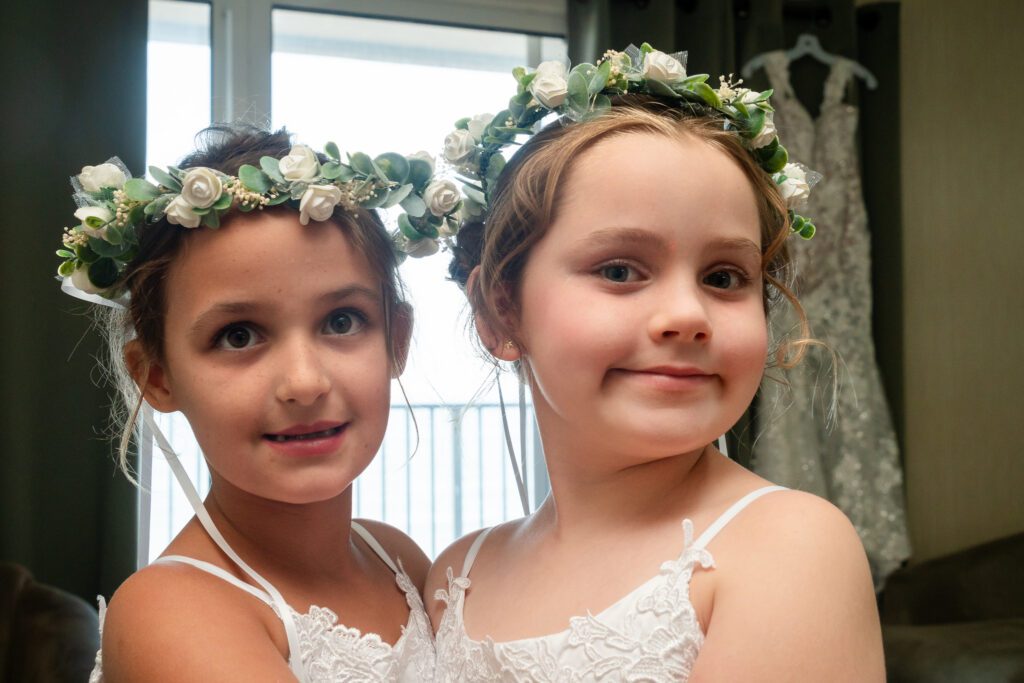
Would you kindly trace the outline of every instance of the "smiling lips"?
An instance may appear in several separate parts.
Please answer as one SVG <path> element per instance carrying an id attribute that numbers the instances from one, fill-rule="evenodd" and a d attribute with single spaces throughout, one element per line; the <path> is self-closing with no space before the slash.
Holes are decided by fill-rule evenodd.
<path id="1" fill-rule="evenodd" d="M 295 425 L 279 432 L 263 434 L 263 439 L 269 443 L 275 450 L 289 456 L 302 457 L 310 457 L 326 455 L 335 451 L 340 444 L 346 431 L 347 423 L 321 421 L 307 425 Z"/>
<path id="2" fill-rule="evenodd" d="M 682 390 L 702 386 L 712 380 L 716 375 L 707 373 L 695 367 L 689 366 L 658 366 L 639 370 L 632 370 L 624 369 L 620 371 L 625 374 L 657 388 L 672 390 Z"/>

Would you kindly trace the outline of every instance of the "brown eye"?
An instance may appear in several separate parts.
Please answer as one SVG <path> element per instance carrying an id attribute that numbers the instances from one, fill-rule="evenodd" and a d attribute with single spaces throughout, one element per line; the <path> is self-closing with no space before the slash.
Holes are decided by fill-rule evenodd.
<path id="1" fill-rule="evenodd" d="M 216 346 L 229 350 L 240 350 L 248 348 L 254 345 L 258 340 L 258 336 L 250 326 L 246 325 L 236 324 L 225 328 L 216 341 Z"/>
<path id="2" fill-rule="evenodd" d="M 326 334 L 339 335 L 350 335 L 360 331 L 365 323 L 364 317 L 360 314 L 354 311 L 348 310 L 334 311 L 329 315 L 325 322 L 324 331 Z"/>

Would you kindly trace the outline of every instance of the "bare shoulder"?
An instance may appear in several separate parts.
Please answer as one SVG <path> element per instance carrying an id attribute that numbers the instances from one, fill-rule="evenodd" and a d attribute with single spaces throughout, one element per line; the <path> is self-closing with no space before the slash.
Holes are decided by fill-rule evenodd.
<path id="1" fill-rule="evenodd" d="M 377 520 L 358 519 L 354 520 L 368 530 L 395 562 L 399 562 L 418 589 L 422 592 L 431 563 L 428 557 L 413 539 L 398 528 Z"/>
<path id="2" fill-rule="evenodd" d="M 865 552 L 855 529 L 842 512 L 821 497 L 796 491 L 783 491 L 764 496 L 738 515 L 709 546 L 716 562 L 713 607 L 704 648 L 699 656 L 693 680 L 884 681 L 881 635 L 873 587 Z M 731 645 L 738 641 L 747 644 L 739 651 Z M 762 638 L 765 628 L 773 634 L 771 639 Z"/>
<path id="3" fill-rule="evenodd" d="M 242 680 L 266 681 L 287 678 L 286 646 L 275 642 L 268 629 L 268 618 L 276 619 L 270 610 L 252 596 L 236 587 L 187 565 L 152 565 L 129 577 L 112 597 L 103 625 L 103 650 L 104 680 L 110 683 L 119 681 Z"/>
<path id="4" fill-rule="evenodd" d="M 466 535 L 454 542 L 442 551 L 435 560 L 428 573 L 424 593 L 424 601 L 435 630 L 438 628 L 446 604 L 435 596 L 439 590 L 448 590 L 448 574 L 449 570 L 457 577 L 461 571 L 466 557 L 472 544 L 486 529 L 482 529 Z"/>

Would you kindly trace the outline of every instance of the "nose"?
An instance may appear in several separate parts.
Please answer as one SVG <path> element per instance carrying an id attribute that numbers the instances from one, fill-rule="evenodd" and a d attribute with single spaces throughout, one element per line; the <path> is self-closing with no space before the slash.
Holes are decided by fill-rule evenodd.
<path id="1" fill-rule="evenodd" d="M 705 302 L 697 287 L 680 287 L 676 286 L 659 294 L 653 313 L 650 317 L 648 327 L 649 334 L 653 341 L 658 342 L 670 341 L 705 342 L 710 339 L 712 332 L 711 318 Z"/>
<path id="2" fill-rule="evenodd" d="M 330 391 L 331 381 L 316 347 L 311 340 L 295 339 L 281 349 L 280 368 L 275 397 L 282 402 L 306 406 L 314 404 L 318 399 Z"/>

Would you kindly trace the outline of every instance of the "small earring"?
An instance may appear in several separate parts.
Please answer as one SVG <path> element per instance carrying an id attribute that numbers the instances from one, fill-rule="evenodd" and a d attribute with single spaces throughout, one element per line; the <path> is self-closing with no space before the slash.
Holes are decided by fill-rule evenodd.
<path id="1" fill-rule="evenodd" d="M 510 339 L 507 339 L 504 343 L 504 349 L 507 350 L 513 350 L 517 347 L 514 341 Z"/>

